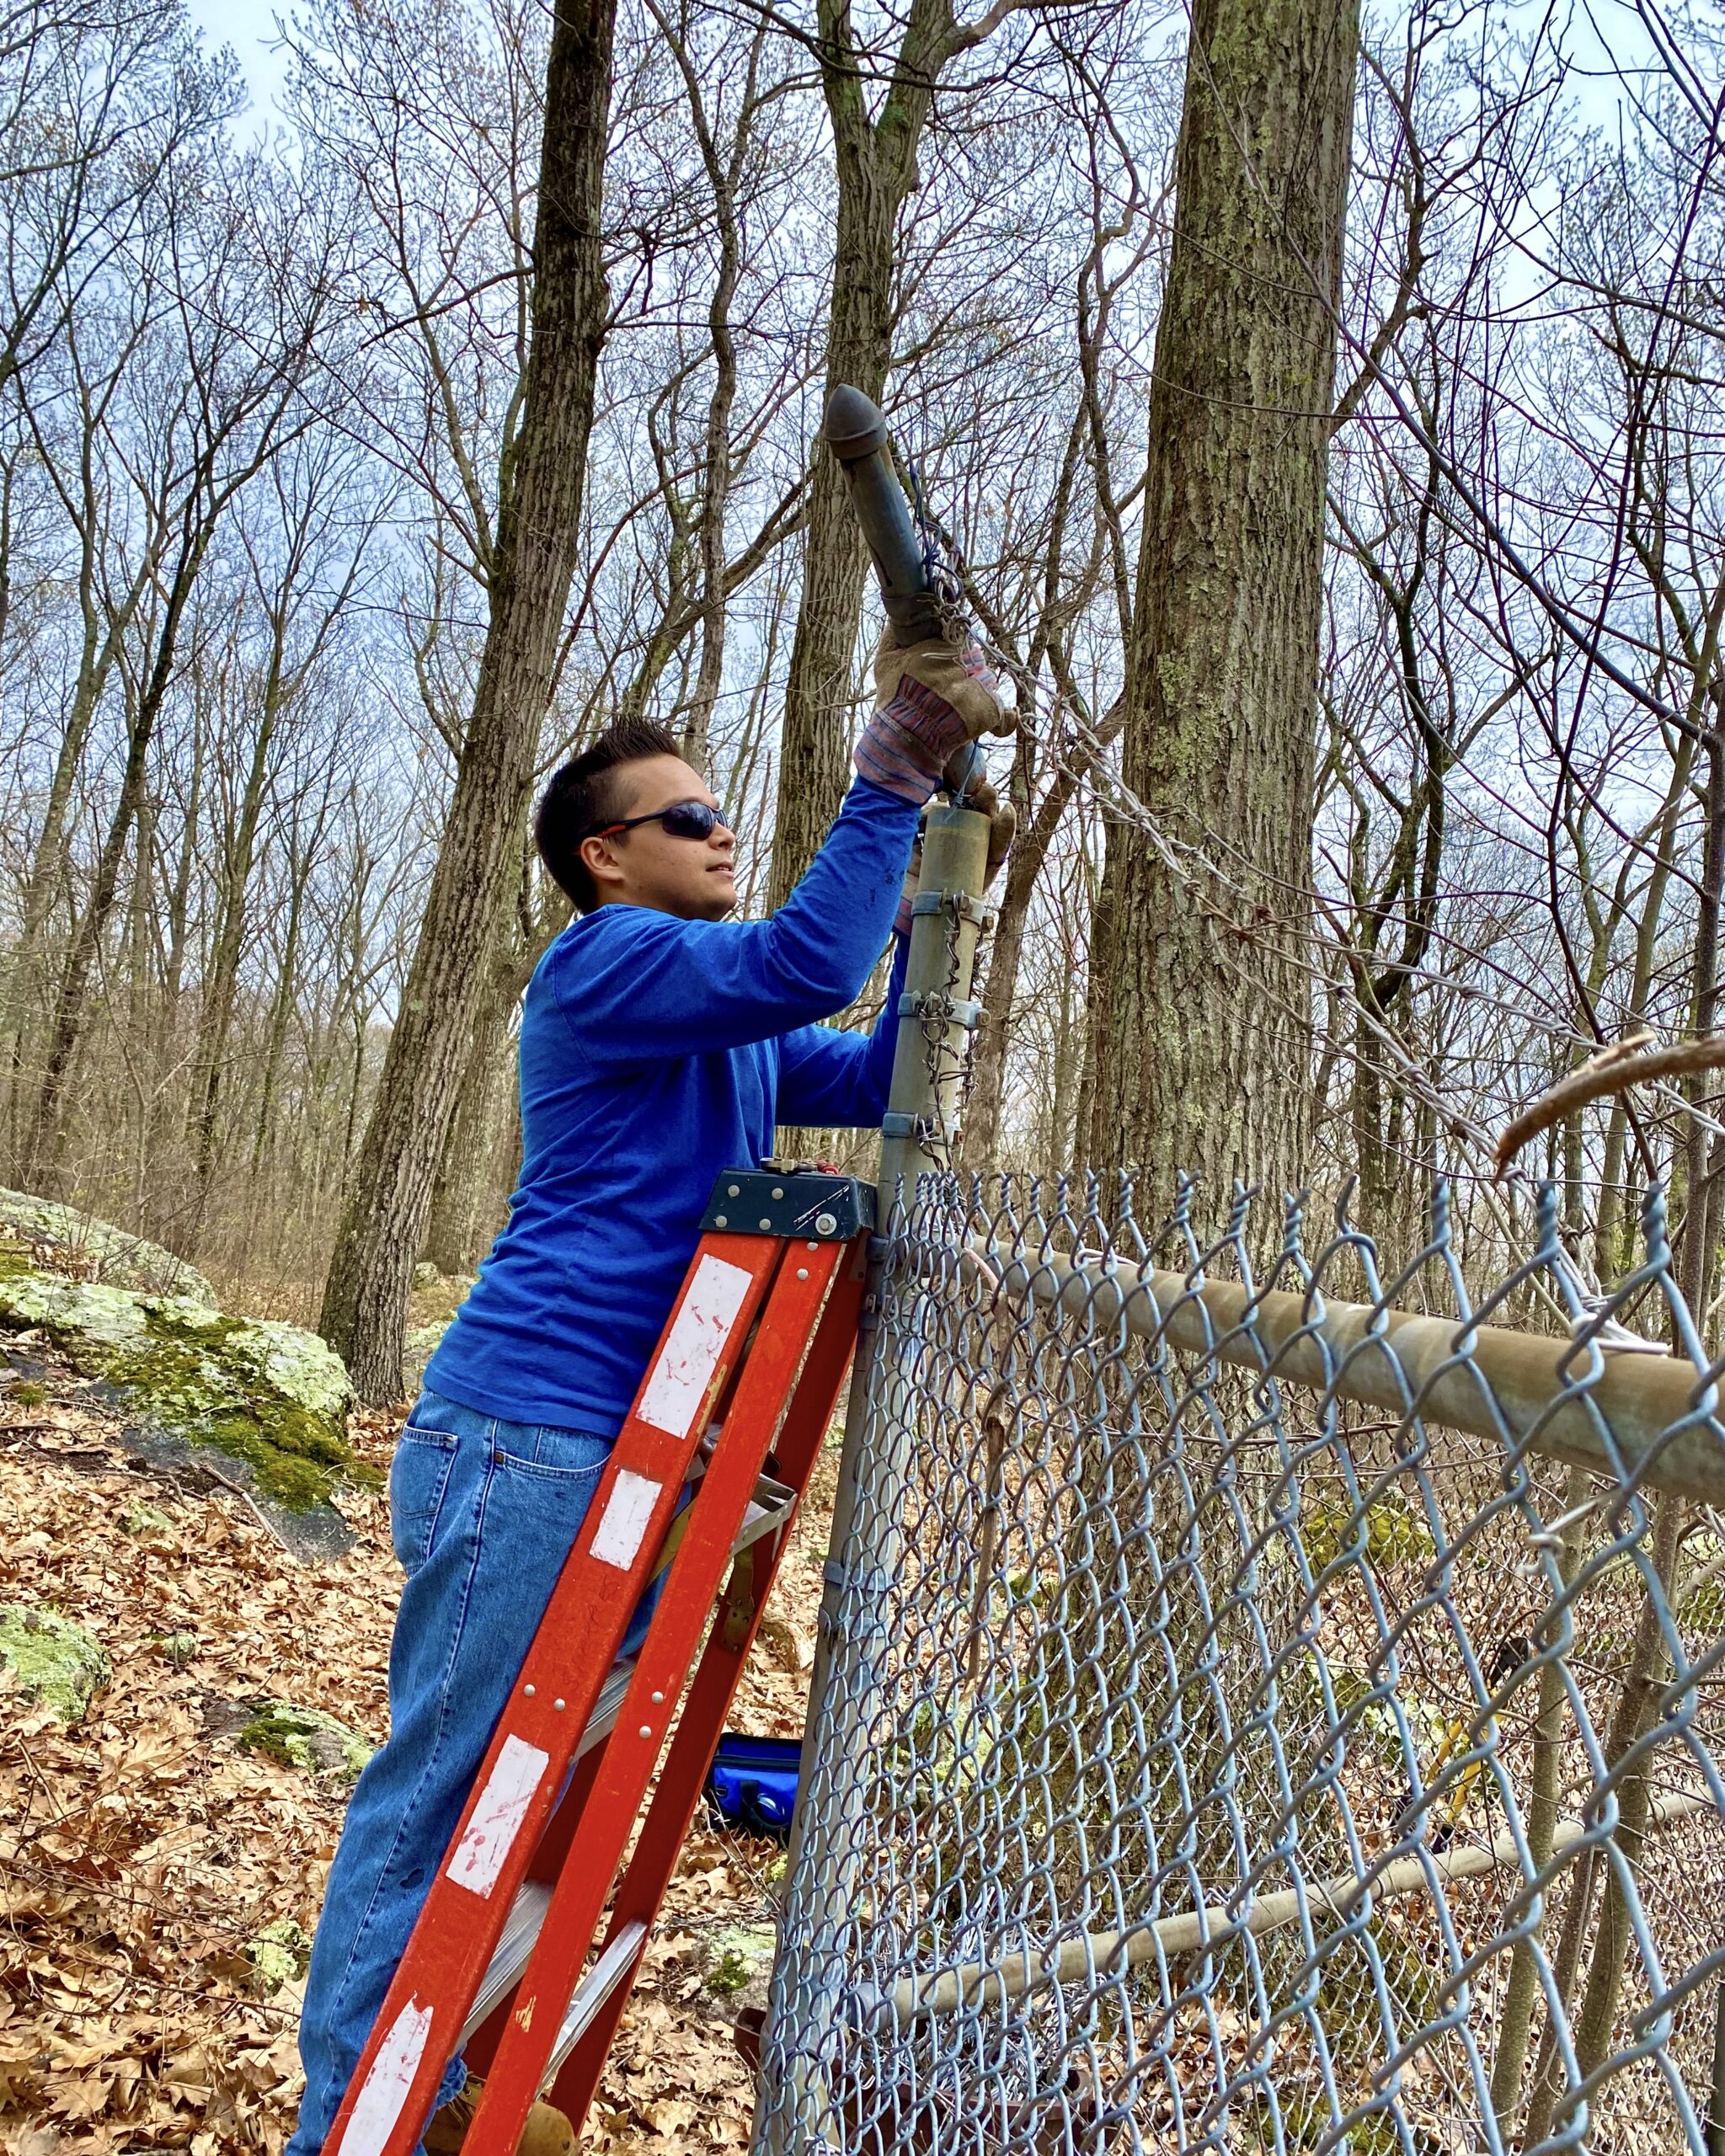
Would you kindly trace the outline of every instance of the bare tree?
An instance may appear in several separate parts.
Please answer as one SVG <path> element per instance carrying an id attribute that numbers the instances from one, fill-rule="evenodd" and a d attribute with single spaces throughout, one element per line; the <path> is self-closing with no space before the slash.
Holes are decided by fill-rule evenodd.
<path id="1" fill-rule="evenodd" d="M 531 336 L 521 391 L 520 432 L 499 478 L 495 537 L 488 568 L 489 621 L 474 702 L 414 957 L 350 1186 L 325 1289 L 319 1328 L 347 1358 L 360 1396 L 376 1401 L 399 1397 L 407 1295 L 457 1089 L 473 1001 L 529 794 L 578 552 L 587 446 L 608 301 L 601 253 L 601 198 L 615 23 L 612 0 L 558 0 L 548 56 L 531 291 Z"/>
<path id="2" fill-rule="evenodd" d="M 981 17 L 961 22 L 948 0 L 911 0 L 895 52 L 884 52 L 858 36 L 848 0 L 817 0 L 814 51 L 831 131 L 838 184 L 832 277 L 825 339 L 826 392 L 846 382 L 880 399 L 892 357 L 895 232 L 900 213 L 917 184 L 919 153 L 938 86 L 956 59 L 983 45 L 1017 9 L 1019 0 L 996 0 Z M 831 457 L 818 454 L 812 462 L 801 603 L 785 689 L 770 905 L 781 905 L 808 866 L 838 809 L 846 784 L 853 659 L 867 562 L 840 472 Z"/>
<path id="3" fill-rule="evenodd" d="M 1358 31 L 1347 0 L 1294 0 L 1284 7 L 1201 0 L 1194 14 L 1176 179 L 1172 247 L 1156 341 L 1138 579 L 1127 666 L 1124 780 L 1172 839 L 1212 857 L 1217 874 L 1185 879 L 1140 828 L 1111 829 L 1092 971 L 1094 1074 L 1087 1152 L 1099 1167 L 1140 1166 L 1155 1188 L 1177 1162 L 1221 1182 L 1297 1178 L 1309 1121 L 1310 1046 L 1304 949 L 1310 854 L 1312 718 L 1321 631 L 1324 499 Z"/>
<path id="4" fill-rule="evenodd" d="M 116 897 L 131 835 L 144 801 L 152 741 L 178 666 L 180 635 L 202 566 L 223 518 L 285 436 L 312 421 L 297 393 L 311 345 L 321 328 L 326 253 L 309 201 L 289 202 L 264 188 L 258 168 L 227 169 L 197 163 L 175 175 L 169 248 L 180 259 L 172 318 L 154 341 L 162 407 L 146 513 L 161 542 L 148 642 L 136 668 L 139 688 L 128 722 L 126 760 L 93 882 L 57 986 L 24 1153 L 38 1182 L 56 1182 L 63 1161 L 62 1102 L 88 1022 L 92 972 Z M 295 259 L 307 238 L 317 261 L 311 266 Z"/>

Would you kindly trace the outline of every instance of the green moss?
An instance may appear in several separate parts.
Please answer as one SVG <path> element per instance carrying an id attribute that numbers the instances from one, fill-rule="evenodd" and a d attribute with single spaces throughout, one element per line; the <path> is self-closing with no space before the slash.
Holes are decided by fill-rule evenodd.
<path id="1" fill-rule="evenodd" d="M 772 1926 L 728 1926 L 715 1935 L 711 1942 L 712 1958 L 704 1979 L 707 1989 L 720 1997 L 730 1997 L 747 1988 L 756 1978 L 770 1972 L 776 1949 L 776 1935 Z"/>
<path id="2" fill-rule="evenodd" d="M 1381 1569 L 1409 1563 L 1429 1564 L 1435 1555 L 1435 1545 L 1424 1519 L 1403 1499 L 1391 1493 L 1366 1506 L 1363 1515 L 1353 1510 L 1344 1499 L 1313 1505 L 1300 1522 L 1300 1531 L 1309 1563 L 1315 1572 L 1326 1569 L 1343 1554 Z"/>
<path id="3" fill-rule="evenodd" d="M 259 1488 L 291 1507 L 303 1508 L 329 1496 L 333 1470 L 346 1468 L 350 1456 L 344 1436 L 299 1402 L 257 1388 L 251 1367 L 232 1368 L 232 1343 L 245 1329 L 238 1321 L 224 1318 L 190 1327 L 174 1313 L 158 1307 L 146 1311 L 147 1343 L 114 1353 L 103 1374 L 190 1439 L 248 1461 L 257 1471 Z"/>
<path id="4" fill-rule="evenodd" d="M 1688 1594 L 1680 1604 L 1676 1613 L 1679 1623 L 1707 1640 L 1725 1631 L 1725 1577 L 1712 1579 Z"/>
<path id="5" fill-rule="evenodd" d="M 244 1951 L 252 1966 L 251 1988 L 260 1996 L 270 1997 L 284 1985 L 302 1977 L 308 1968 L 312 1940 L 301 1925 L 290 1918 L 270 1923 L 248 1941 Z"/>
<path id="6" fill-rule="evenodd" d="M 10 1389 L 8 1396 L 14 1404 L 27 1407 L 38 1407 L 46 1403 L 47 1393 L 45 1386 L 39 1383 L 28 1381 L 15 1385 Z"/>
<path id="7" fill-rule="evenodd" d="M 120 1515 L 120 1531 L 147 1547 L 168 1547 L 179 1539 L 174 1523 L 160 1509 L 142 1500 L 136 1500 L 126 1506 Z"/>
<path id="8" fill-rule="evenodd" d="M 158 1644 L 163 1658 L 175 1669 L 184 1669 L 196 1656 L 200 1646 L 196 1633 L 188 1630 L 179 1630 L 158 1638 Z"/>
<path id="9" fill-rule="evenodd" d="M 194 1444 L 206 1444 L 252 1465 L 260 1492 L 297 1510 L 328 1499 L 335 1476 L 351 1469 L 344 1417 L 350 1391 L 344 1366 L 323 1342 L 290 1325 L 230 1318 L 186 1297 L 146 1296 L 127 1289 L 74 1282 L 26 1267 L 23 1273 L 0 1277 L 0 1323 L 40 1326 L 81 1371 L 115 1386 L 129 1403 Z"/>
<path id="10" fill-rule="evenodd" d="M 94 1695 L 109 1682 L 112 1667 L 101 1646 L 78 1626 L 55 1613 L 13 1607 L 0 1609 L 0 1661 L 14 1671 L 20 1689 L 40 1701 L 67 1724 L 76 1724 L 87 1713 Z"/>
<path id="11" fill-rule="evenodd" d="M 238 1733 L 241 1748 L 256 1751 L 306 1772 L 350 1783 L 355 1780 L 371 1755 L 372 1748 L 340 1722 L 318 1710 L 277 1700 L 269 1702 Z"/>

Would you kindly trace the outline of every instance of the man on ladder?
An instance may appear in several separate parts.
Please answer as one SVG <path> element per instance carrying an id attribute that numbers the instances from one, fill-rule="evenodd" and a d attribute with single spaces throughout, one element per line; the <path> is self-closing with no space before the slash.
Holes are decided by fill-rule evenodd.
<path id="1" fill-rule="evenodd" d="M 919 818 L 947 766 L 980 734 L 1011 729 L 988 675 L 968 669 L 955 643 L 931 640 L 902 648 L 888 638 L 876 659 L 877 707 L 854 755 L 857 776 L 821 851 L 787 905 L 766 922 L 734 923 L 734 837 L 713 794 L 660 727 L 622 723 L 553 777 L 535 822 L 540 856 L 579 911 L 542 959 L 526 995 L 520 1044 L 524 1161 L 509 1221 L 431 1364 L 391 1468 L 391 1532 L 407 1577 L 389 1662 L 391 1735 L 357 1783 L 330 1875 L 310 1967 L 300 2039 L 307 2084 L 289 2156 L 320 2152 L 695 1249 L 704 1205 L 720 1171 L 770 1155 L 775 1123 L 878 1125 L 886 1106 L 910 911 L 904 885 Z M 819 1025 L 858 995 L 893 928 L 900 932 L 892 986 L 872 1037 Z M 459 2058 L 446 2072 L 428 2146 L 457 2148 L 473 2107 Z M 541 2103 L 520 2145 L 546 2155 L 571 2145 L 567 2120 Z M 970 800 L 991 815 L 1004 848 L 1011 815 L 974 783 Z M 638 1644 L 649 1611 L 642 1605 L 625 1645 Z"/>

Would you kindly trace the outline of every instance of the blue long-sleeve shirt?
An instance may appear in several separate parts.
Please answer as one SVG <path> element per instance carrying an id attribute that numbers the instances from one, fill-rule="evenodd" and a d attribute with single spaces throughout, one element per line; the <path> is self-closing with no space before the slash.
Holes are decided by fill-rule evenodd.
<path id="1" fill-rule="evenodd" d="M 886 1107 L 905 953 L 901 941 L 884 1014 L 869 1036 L 818 1025 L 860 994 L 889 934 L 918 820 L 916 806 L 857 778 L 816 860 L 785 905 L 762 923 L 690 921 L 645 909 L 610 904 L 577 920 L 549 946 L 526 990 L 519 1043 L 523 1165 L 507 1223 L 425 1371 L 426 1385 L 473 1409 L 508 1419 L 613 1434 L 620 1428 L 698 1241 L 698 1222 L 722 1170 L 751 1166 L 772 1152 L 774 1124 L 877 1124 Z"/>

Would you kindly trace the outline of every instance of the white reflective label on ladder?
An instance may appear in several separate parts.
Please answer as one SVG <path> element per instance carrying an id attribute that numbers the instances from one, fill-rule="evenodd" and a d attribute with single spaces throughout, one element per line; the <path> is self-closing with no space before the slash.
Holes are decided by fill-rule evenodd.
<path id="1" fill-rule="evenodd" d="M 627 1470 L 619 1470 L 590 1551 L 595 1559 L 627 1572 L 633 1566 L 647 1528 L 654 1503 L 662 1491 L 663 1484 Z"/>
<path id="2" fill-rule="evenodd" d="M 459 1842 L 446 1866 L 446 1876 L 483 1898 L 489 1894 L 521 1826 L 549 1758 L 548 1753 L 511 1733 L 505 1740 Z"/>
<path id="3" fill-rule="evenodd" d="M 432 2025 L 433 2009 L 411 1999 L 399 2014 L 373 2060 L 339 2144 L 339 2156 L 380 2156 L 405 2104 Z"/>
<path id="4" fill-rule="evenodd" d="M 742 1268 L 708 1255 L 702 1258 L 668 1337 L 642 1394 L 638 1412 L 638 1418 L 675 1436 L 686 1437 L 701 1407 L 727 1339 L 751 1283 L 752 1275 Z"/>

